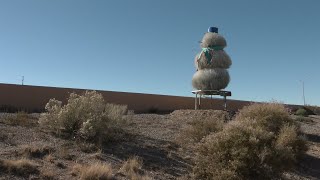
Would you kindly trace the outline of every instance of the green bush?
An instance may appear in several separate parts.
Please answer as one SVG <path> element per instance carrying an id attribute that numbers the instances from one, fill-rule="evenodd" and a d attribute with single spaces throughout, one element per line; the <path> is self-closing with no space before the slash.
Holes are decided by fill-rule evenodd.
<path id="1" fill-rule="evenodd" d="M 196 148 L 196 154 L 194 170 L 194 175 L 196 179 L 275 179 L 280 178 L 283 172 L 292 169 L 302 153 L 306 151 L 305 141 L 299 135 L 299 128 L 290 117 L 285 107 L 279 104 L 254 104 L 242 109 L 235 119 L 224 126 L 223 130 L 216 133 L 212 133 L 201 141 Z"/>
<path id="2" fill-rule="evenodd" d="M 127 106 L 118 105 L 110 104 L 105 103 L 102 95 L 94 91 L 87 91 L 82 95 L 78 95 L 74 93 L 71 93 L 67 104 L 63 106 L 61 102 L 54 99 L 50 99 L 45 108 L 47 112 L 40 115 L 39 122 L 41 126 L 46 127 L 54 132 L 59 133 L 63 132 L 70 136 L 83 138 L 86 139 L 99 139 L 108 135 L 121 126 L 123 120 L 122 116 L 127 113 Z"/>
<path id="3" fill-rule="evenodd" d="M 299 108 L 296 112 L 295 115 L 302 116 L 308 116 L 308 114 L 307 110 L 303 108 Z"/>

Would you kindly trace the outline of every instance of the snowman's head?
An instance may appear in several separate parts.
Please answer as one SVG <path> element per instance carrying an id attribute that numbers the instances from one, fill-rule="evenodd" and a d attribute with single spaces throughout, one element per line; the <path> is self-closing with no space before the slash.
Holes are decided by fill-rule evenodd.
<path id="1" fill-rule="evenodd" d="M 201 47 L 204 48 L 218 46 L 223 48 L 226 47 L 227 44 L 225 39 L 224 38 L 224 37 L 219 34 L 218 33 L 218 28 L 214 27 L 210 27 L 207 33 L 205 33 L 201 42 Z"/>

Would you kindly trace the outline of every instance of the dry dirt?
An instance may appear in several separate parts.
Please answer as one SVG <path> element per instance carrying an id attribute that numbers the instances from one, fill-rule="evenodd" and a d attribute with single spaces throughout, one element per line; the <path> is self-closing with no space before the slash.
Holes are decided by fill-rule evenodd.
<path id="1" fill-rule="evenodd" d="M 193 155 L 191 151 L 182 150 L 177 143 L 176 138 L 183 127 L 194 118 L 211 116 L 214 111 L 204 111 L 180 110 L 172 113 L 163 115 L 153 114 L 138 114 L 128 115 L 129 121 L 125 128 L 127 134 L 120 140 L 106 144 L 98 148 L 87 143 L 85 144 L 72 140 L 63 139 L 49 133 L 39 128 L 36 122 L 38 114 L 34 114 L 32 118 L 28 120 L 33 122 L 21 125 L 9 125 L 4 119 L 13 115 L 1 114 L 0 119 L 0 160 L 7 159 L 13 160 L 18 159 L 25 158 L 36 164 L 40 172 L 26 176 L 18 176 L 13 173 L 5 173 L 0 169 L 0 179 L 76 179 L 80 178 L 72 173 L 72 168 L 77 164 L 88 164 L 92 162 L 106 162 L 112 164 L 113 172 L 115 179 L 127 179 L 125 175 L 121 174 L 119 170 L 123 163 L 130 157 L 137 156 L 143 160 L 142 172 L 146 175 L 153 179 L 188 179 L 187 175 L 191 172 Z M 310 118 L 301 122 L 301 126 L 309 145 L 309 149 L 304 158 L 299 164 L 295 172 L 287 173 L 286 177 L 290 179 L 320 179 L 320 116 L 311 116 Z M 41 153 L 37 153 L 31 156 L 25 150 L 29 148 L 48 149 Z"/>

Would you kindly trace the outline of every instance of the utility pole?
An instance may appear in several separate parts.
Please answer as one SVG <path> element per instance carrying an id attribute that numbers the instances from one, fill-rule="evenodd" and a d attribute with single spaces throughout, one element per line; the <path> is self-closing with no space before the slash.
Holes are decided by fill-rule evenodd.
<path id="1" fill-rule="evenodd" d="M 305 94 L 304 81 L 300 80 L 302 83 L 302 89 L 303 95 L 303 99 L 304 107 L 306 105 L 305 100 Z"/>
<path id="2" fill-rule="evenodd" d="M 24 76 L 22 76 L 22 85 L 24 85 Z"/>

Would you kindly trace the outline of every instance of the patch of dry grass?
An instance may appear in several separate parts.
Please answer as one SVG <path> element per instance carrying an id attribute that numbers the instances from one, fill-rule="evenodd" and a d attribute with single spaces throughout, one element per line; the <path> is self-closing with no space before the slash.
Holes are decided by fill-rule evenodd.
<path id="1" fill-rule="evenodd" d="M 56 166 L 60 168 L 60 169 L 64 169 L 68 167 L 63 163 L 64 162 L 59 161 L 57 163 L 56 161 Z"/>
<path id="2" fill-rule="evenodd" d="M 39 146 L 41 147 L 34 145 L 29 145 L 25 147 L 22 153 L 25 156 L 29 158 L 41 158 L 50 153 L 53 151 L 53 148 L 52 148 L 48 146 Z"/>
<path id="3" fill-rule="evenodd" d="M 143 163 L 141 159 L 137 157 L 133 157 L 131 158 L 130 158 L 126 161 L 123 164 L 119 172 L 123 174 L 128 178 L 131 180 L 147 180 L 151 179 L 151 178 L 145 175 L 143 175 L 144 171 L 143 173 L 142 167 Z"/>
<path id="4" fill-rule="evenodd" d="M 298 116 L 294 118 L 296 119 L 295 120 L 299 122 L 308 123 L 312 124 L 313 123 L 314 123 L 313 119 L 309 117 L 306 117 Z"/>
<path id="5" fill-rule="evenodd" d="M 318 106 L 317 106 L 308 105 L 304 107 L 309 110 L 314 114 L 317 115 L 320 115 L 320 107 Z"/>
<path id="6" fill-rule="evenodd" d="M 152 178 L 149 178 L 151 177 L 144 175 L 134 174 L 128 178 L 131 180 L 152 180 Z"/>
<path id="7" fill-rule="evenodd" d="M 8 140 L 8 135 L 6 133 L 2 132 L 0 132 L 0 141 L 5 142 Z"/>
<path id="8" fill-rule="evenodd" d="M 98 149 L 97 145 L 96 145 L 92 143 L 83 142 L 79 142 L 78 145 L 81 151 L 87 153 L 92 153 L 98 151 Z"/>
<path id="9" fill-rule="evenodd" d="M 38 124 L 37 122 L 37 118 L 33 117 L 27 113 L 25 112 L 19 112 L 17 113 L 8 115 L 3 121 L 6 124 L 15 126 L 17 125 L 19 126 L 32 127 Z"/>
<path id="10" fill-rule="evenodd" d="M 8 145 L 13 146 L 17 146 L 17 144 L 15 138 L 14 138 L 17 132 L 11 131 L 7 131 L 6 129 L 2 129 L 1 131 L 0 129 L 0 142 L 1 142 Z"/>
<path id="11" fill-rule="evenodd" d="M 98 180 L 96 179 L 103 180 L 109 180 L 113 179 L 113 175 L 112 172 L 113 172 L 112 168 L 110 164 L 100 163 L 93 163 L 95 164 L 87 165 L 81 165 L 77 164 L 73 167 L 72 174 L 74 176 L 79 175 L 80 179 L 83 180 Z"/>
<path id="12" fill-rule="evenodd" d="M 48 162 L 53 163 L 54 163 L 55 157 L 51 154 L 47 154 L 49 155 L 46 155 L 43 159 Z"/>
<path id="13" fill-rule="evenodd" d="M 67 146 L 63 146 L 60 148 L 59 149 L 57 153 L 58 157 L 63 158 L 61 159 L 72 160 L 76 157 L 74 155 L 70 153 L 70 149 L 68 148 L 72 148 Z"/>
<path id="14" fill-rule="evenodd" d="M 56 176 L 56 175 L 52 170 L 46 169 L 42 169 L 40 173 L 40 177 L 43 179 L 48 180 L 53 180 L 57 179 Z"/>
<path id="15" fill-rule="evenodd" d="M 103 153 L 101 149 L 99 149 L 99 150 L 91 155 L 91 157 L 92 157 L 96 159 L 103 160 L 104 158 L 103 157 Z"/>
<path id="16" fill-rule="evenodd" d="M 126 161 L 125 161 L 120 170 L 120 172 L 124 173 L 125 175 L 130 176 L 130 175 L 139 173 L 140 169 L 141 171 L 142 165 L 142 160 L 140 158 L 136 157 L 131 157 L 133 158 L 130 158 Z"/>
<path id="17" fill-rule="evenodd" d="M 23 176 L 28 176 L 31 174 L 35 174 L 39 173 L 38 166 L 29 160 L 25 159 L 21 159 L 19 160 L 0 160 L 0 170 L 4 172 L 9 173 L 16 175 Z"/>

